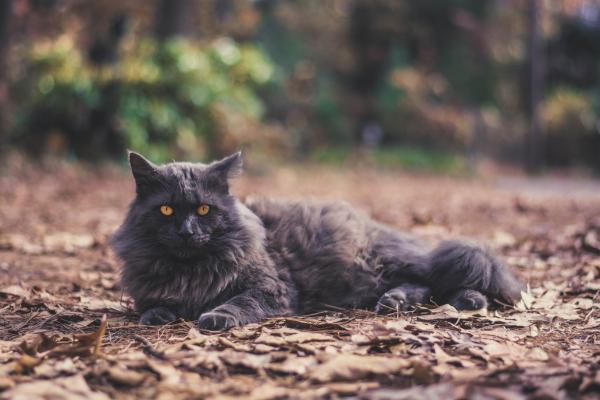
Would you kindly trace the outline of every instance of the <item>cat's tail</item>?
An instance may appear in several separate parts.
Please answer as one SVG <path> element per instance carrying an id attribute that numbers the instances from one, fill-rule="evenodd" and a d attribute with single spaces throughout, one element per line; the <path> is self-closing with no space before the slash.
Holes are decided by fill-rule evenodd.
<path id="1" fill-rule="evenodd" d="M 463 241 L 453 241 L 445 241 L 430 253 L 429 262 L 429 281 L 436 299 L 441 304 L 445 302 L 459 289 L 470 289 L 478 291 L 484 294 L 492 300 L 496 299 L 503 303 L 514 304 L 520 299 L 522 291 L 525 287 L 503 264 L 483 248 L 475 244 Z"/>

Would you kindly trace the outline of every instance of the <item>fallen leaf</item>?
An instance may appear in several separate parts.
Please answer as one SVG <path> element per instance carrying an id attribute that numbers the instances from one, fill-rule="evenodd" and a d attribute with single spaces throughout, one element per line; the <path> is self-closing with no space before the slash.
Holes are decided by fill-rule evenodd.
<path id="1" fill-rule="evenodd" d="M 510 247 L 514 246 L 517 242 L 516 238 L 511 234 L 507 232 L 499 230 L 498 230 L 494 233 L 493 242 L 500 247 L 507 248 L 505 247 Z"/>
<path id="2" fill-rule="evenodd" d="M 315 381 L 321 382 L 340 381 L 353 380 L 362 379 L 377 375 L 385 375 L 394 373 L 398 373 L 402 370 L 410 366 L 410 363 L 402 359 L 371 355 L 369 356 L 364 356 L 348 354 L 340 354 L 335 356 L 314 368 L 310 373 L 310 378 Z"/>
<path id="3" fill-rule="evenodd" d="M 259 370 L 263 368 L 271 359 L 270 355 L 258 355 L 235 351 L 230 349 L 226 349 L 226 350 L 220 353 L 219 356 L 224 363 L 229 365 L 243 367 L 255 370 Z"/>
<path id="4" fill-rule="evenodd" d="M 8 376 L 4 376 L 0 375 L 0 391 L 4 390 L 9 389 L 15 386 L 15 383 L 13 379 L 12 379 Z"/>
<path id="5" fill-rule="evenodd" d="M 331 341 L 336 340 L 330 336 L 318 333 L 306 332 L 300 332 L 284 337 L 285 341 L 289 343 L 302 343 L 318 341 Z"/>
<path id="6" fill-rule="evenodd" d="M 521 311 L 526 311 L 532 308 L 533 302 L 534 304 L 535 299 L 530 292 L 531 291 L 522 291 L 521 294 L 521 298 L 519 302 L 515 305 L 515 308 Z"/>
<path id="7" fill-rule="evenodd" d="M 7 294 L 23 298 L 29 298 L 30 294 L 30 291 L 20 286 L 16 285 L 11 285 L 13 286 L 8 286 L 1 289 L 0 288 L 0 293 L 5 294 Z"/>
<path id="8" fill-rule="evenodd" d="M 45 251 L 50 252 L 62 251 L 68 253 L 73 253 L 78 249 L 82 249 L 92 247 L 95 241 L 93 236 L 86 234 L 74 234 L 66 232 L 59 232 L 44 236 L 43 241 L 43 246 Z"/>
<path id="9" fill-rule="evenodd" d="M 121 302 L 107 299 L 93 298 L 85 296 L 81 296 L 79 304 L 83 307 L 92 311 L 105 311 L 103 310 L 112 311 L 124 311 L 125 309 Z"/>
<path id="10" fill-rule="evenodd" d="M 137 386 L 141 384 L 145 379 L 145 375 L 141 373 L 124 368 L 116 366 L 112 366 L 107 369 L 106 372 L 110 380 L 116 383 L 127 386 Z"/>
<path id="11" fill-rule="evenodd" d="M 58 399 L 79 400 L 107 400 L 110 398 L 104 393 L 91 390 L 82 375 L 78 374 L 73 376 L 62 378 L 58 378 L 51 380 L 39 380 L 19 384 L 11 389 L 0 394 L 0 399 L 5 400 L 54 400 Z"/>

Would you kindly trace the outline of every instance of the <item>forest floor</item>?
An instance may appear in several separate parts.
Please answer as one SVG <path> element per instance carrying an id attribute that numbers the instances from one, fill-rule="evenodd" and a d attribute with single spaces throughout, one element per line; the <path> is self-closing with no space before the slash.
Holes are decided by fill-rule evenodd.
<path id="1" fill-rule="evenodd" d="M 0 173 L 0 399 L 251 398 L 255 399 L 298 398 L 446 399 L 451 398 L 496 399 L 600 398 L 600 185 L 552 179 L 530 181 L 524 178 L 477 180 L 408 175 L 370 170 L 340 171 L 311 167 L 282 169 L 265 176 L 244 176 L 235 184 L 235 192 L 242 197 L 249 195 L 343 199 L 389 225 L 411 232 L 432 243 L 451 236 L 470 236 L 487 243 L 531 287 L 518 305 L 497 311 L 466 313 L 444 306 L 382 317 L 367 311 L 335 311 L 310 316 L 278 318 L 221 333 L 199 332 L 192 322 L 183 321 L 164 327 L 139 327 L 129 299 L 123 295 L 118 282 L 119 264 L 107 247 L 107 238 L 120 222 L 133 195 L 132 180 L 121 170 L 92 171 L 73 167 L 48 168 L 44 172 L 18 166 Z"/>

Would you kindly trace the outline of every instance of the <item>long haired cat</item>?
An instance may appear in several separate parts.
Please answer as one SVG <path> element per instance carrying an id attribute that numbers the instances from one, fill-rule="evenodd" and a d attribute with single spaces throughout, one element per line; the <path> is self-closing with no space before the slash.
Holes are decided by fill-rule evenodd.
<path id="1" fill-rule="evenodd" d="M 373 309 L 380 313 L 409 309 L 419 303 L 448 303 L 459 309 L 479 309 L 487 306 L 489 299 L 511 304 L 519 298 L 523 285 L 494 257 L 477 245 L 458 241 L 446 241 L 431 251 L 414 238 L 370 219 L 344 203 L 324 203 L 297 201 L 255 200 L 243 203 L 230 193 L 229 180 L 241 172 L 242 160 L 240 152 L 210 164 L 176 162 L 160 166 L 155 165 L 138 154 L 131 152 L 129 158 L 137 193 L 123 224 L 112 238 L 111 245 L 123 262 L 122 283 L 125 290 L 134 300 L 142 324 L 166 324 L 180 317 L 196 320 L 200 329 L 218 330 L 260 321 L 268 317 L 316 312 L 331 307 Z"/>

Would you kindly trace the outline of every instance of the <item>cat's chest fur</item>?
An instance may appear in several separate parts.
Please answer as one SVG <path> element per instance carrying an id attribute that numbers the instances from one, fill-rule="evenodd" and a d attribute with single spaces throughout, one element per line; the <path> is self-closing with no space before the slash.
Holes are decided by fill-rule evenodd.
<path id="1" fill-rule="evenodd" d="M 215 301 L 220 296 L 231 290 L 231 285 L 235 280 L 238 274 L 234 268 L 221 260 L 196 260 L 184 263 L 168 258 L 158 258 L 148 266 L 137 268 L 131 266 L 124 271 L 124 275 L 135 274 L 135 279 L 125 279 L 129 284 L 127 289 L 136 301 L 136 308 L 141 309 L 149 308 L 159 304 L 171 306 L 179 310 L 182 317 L 191 319 L 195 318 Z"/>

